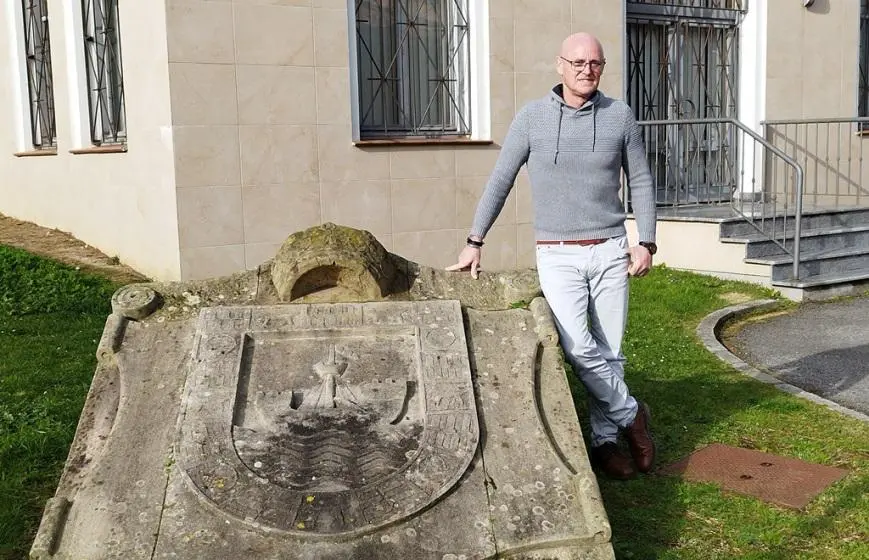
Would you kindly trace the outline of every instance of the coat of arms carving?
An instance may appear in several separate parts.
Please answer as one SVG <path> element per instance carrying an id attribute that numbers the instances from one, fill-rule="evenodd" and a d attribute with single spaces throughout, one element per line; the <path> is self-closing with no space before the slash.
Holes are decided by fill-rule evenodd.
<path id="1" fill-rule="evenodd" d="M 410 516 L 437 500 L 460 479 L 475 455 L 479 437 L 477 414 L 459 302 L 436 301 L 217 308 L 204 309 L 200 314 L 193 366 L 186 389 L 184 418 L 180 432 L 178 461 L 200 496 L 226 513 L 254 524 L 310 538 L 363 534 Z"/>

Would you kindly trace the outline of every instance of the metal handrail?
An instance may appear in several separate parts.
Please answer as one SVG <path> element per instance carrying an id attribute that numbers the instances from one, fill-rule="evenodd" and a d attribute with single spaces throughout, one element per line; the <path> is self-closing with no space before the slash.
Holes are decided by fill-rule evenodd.
<path id="1" fill-rule="evenodd" d="M 796 161 L 745 124 L 733 118 L 696 118 L 694 119 L 660 120 L 639 121 L 640 126 L 712 125 L 716 124 L 731 125 L 749 136 L 770 153 L 776 156 L 794 171 L 795 177 L 795 185 L 794 234 L 793 249 L 789 252 L 785 244 L 781 244 L 783 250 L 793 255 L 793 280 L 799 280 L 800 252 L 800 239 L 802 224 L 804 181 L 804 173 L 802 168 Z M 774 236 L 755 224 L 753 220 L 735 208 L 733 209 L 745 218 L 749 224 L 774 242 L 778 243 Z"/>
<path id="2" fill-rule="evenodd" d="M 838 123 L 850 123 L 854 122 L 863 123 L 861 122 L 869 123 L 869 117 L 839 117 L 835 118 L 802 119 L 787 119 L 767 120 L 761 121 L 760 125 L 783 125 L 790 124 L 794 125 L 801 124 L 815 124 Z"/>
<path id="3" fill-rule="evenodd" d="M 806 174 L 806 182 L 804 186 L 804 202 L 822 206 L 844 206 L 863 207 L 869 199 L 869 191 L 866 187 L 866 167 L 864 163 L 869 157 L 869 145 L 855 136 L 865 136 L 869 130 L 869 117 L 833 117 L 835 118 L 783 119 L 762 121 L 765 139 L 782 149 L 802 165 Z"/>

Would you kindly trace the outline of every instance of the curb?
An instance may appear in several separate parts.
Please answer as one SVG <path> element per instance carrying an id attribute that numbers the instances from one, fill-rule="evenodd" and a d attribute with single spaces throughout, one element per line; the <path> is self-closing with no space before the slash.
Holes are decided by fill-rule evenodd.
<path id="1" fill-rule="evenodd" d="M 704 318 L 696 329 L 696 333 L 707 349 L 723 361 L 729 364 L 744 375 L 764 383 L 772 385 L 782 391 L 821 405 L 841 414 L 869 423 L 869 416 L 804 390 L 756 369 L 728 350 L 719 340 L 719 335 L 722 327 L 729 320 L 741 317 L 749 313 L 775 307 L 780 303 L 776 300 L 759 300 L 725 308 L 712 313 Z"/>

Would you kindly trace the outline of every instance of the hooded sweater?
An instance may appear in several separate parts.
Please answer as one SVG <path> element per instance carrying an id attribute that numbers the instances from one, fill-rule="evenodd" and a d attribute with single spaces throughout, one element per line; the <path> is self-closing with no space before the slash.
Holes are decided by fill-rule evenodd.
<path id="1" fill-rule="evenodd" d="M 562 87 L 559 83 L 546 97 L 530 102 L 521 109 L 512 122 L 489 180 L 478 204 L 470 234 L 484 238 L 499 214 L 522 166 L 527 164 L 532 194 L 535 236 L 537 240 L 575 240 L 608 238 L 625 234 L 625 210 L 619 196 L 621 171 L 624 170 L 639 234 L 639 241 L 655 241 L 656 219 L 655 192 L 640 130 L 628 105 L 597 92 L 579 109 L 567 105 L 562 96 Z"/>

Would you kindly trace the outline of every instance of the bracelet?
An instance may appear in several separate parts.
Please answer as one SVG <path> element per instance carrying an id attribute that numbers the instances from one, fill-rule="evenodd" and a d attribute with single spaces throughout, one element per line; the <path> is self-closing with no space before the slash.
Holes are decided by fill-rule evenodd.
<path id="1" fill-rule="evenodd" d="M 480 248 L 484 245 L 483 241 L 478 241 L 473 239 L 469 236 L 466 241 L 468 245 L 476 248 Z"/>

